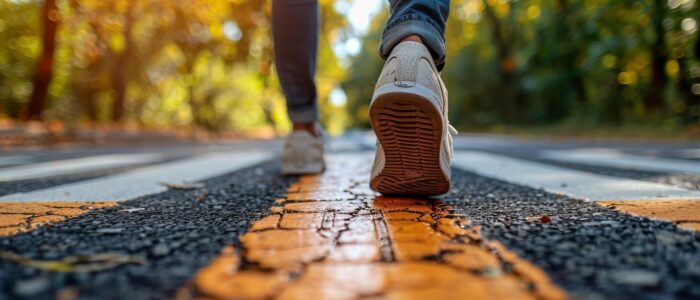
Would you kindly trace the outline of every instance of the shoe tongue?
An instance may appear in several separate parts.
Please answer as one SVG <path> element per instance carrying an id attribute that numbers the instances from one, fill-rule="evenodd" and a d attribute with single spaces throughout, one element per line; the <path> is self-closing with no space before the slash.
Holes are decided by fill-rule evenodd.
<path id="1" fill-rule="evenodd" d="M 423 44 L 413 41 L 405 41 L 398 44 L 394 49 L 397 53 L 402 52 L 403 55 L 406 55 L 406 52 L 413 55 L 418 57 L 422 56 L 431 57 L 428 48 Z"/>
<path id="2" fill-rule="evenodd" d="M 410 41 L 410 40 L 408 41 L 404 41 L 399 43 L 396 47 L 396 48 L 403 47 L 411 47 L 424 49 L 428 50 L 427 49 L 424 44 L 414 41 Z"/>

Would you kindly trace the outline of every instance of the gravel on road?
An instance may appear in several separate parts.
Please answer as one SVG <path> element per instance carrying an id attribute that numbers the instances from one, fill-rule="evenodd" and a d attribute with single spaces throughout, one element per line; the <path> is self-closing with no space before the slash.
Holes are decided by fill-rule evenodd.
<path id="1" fill-rule="evenodd" d="M 462 210 L 474 223 L 482 226 L 484 235 L 488 238 L 501 241 L 520 256 L 533 262 L 549 273 L 550 277 L 573 295 L 586 299 L 700 299 L 700 233 L 679 228 L 672 223 L 634 216 L 603 206 L 501 181 L 486 178 L 459 170 L 454 170 L 452 191 L 444 197 L 446 202 Z"/>
<path id="2" fill-rule="evenodd" d="M 107 253 L 127 254 L 144 260 L 146 264 L 125 264 L 106 271 L 77 273 L 43 271 L 0 259 L 0 299 L 52 299 L 59 295 L 77 293 L 81 299 L 156 299 L 169 298 L 227 245 L 238 245 L 238 237 L 246 231 L 251 221 L 267 215 L 276 198 L 284 196 L 287 187 L 295 179 L 280 177 L 277 163 L 271 162 L 206 181 L 204 189 L 174 190 L 125 202 L 118 206 L 97 211 L 28 233 L 0 239 L 0 250 L 18 254 L 28 259 L 55 260 L 74 255 L 93 255 Z M 452 190 L 442 200 L 467 214 L 474 224 L 482 226 L 482 232 L 488 238 L 500 241 L 523 258 L 530 260 L 546 271 L 555 282 L 565 288 L 572 296 L 585 299 L 699 299 L 700 292 L 700 234 L 679 228 L 669 222 L 652 220 L 619 212 L 614 209 L 480 176 L 454 169 Z"/>
<path id="3" fill-rule="evenodd" d="M 237 243 L 237 236 L 245 232 L 250 222 L 264 216 L 277 197 L 283 196 L 292 179 L 279 176 L 277 163 L 270 162 L 206 181 L 204 189 L 173 190 L 124 202 L 118 206 L 89 213 L 48 227 L 44 227 L 32 232 L 0 239 L 0 251 L 20 254 L 26 259 L 55 260 L 72 255 L 95 255 L 107 253 L 127 254 L 145 260 L 145 264 L 125 264 L 109 270 L 100 272 L 56 273 L 22 266 L 0 259 L 0 299 L 54 299 L 58 294 L 78 292 L 81 299 L 160 299 L 172 297 L 174 292 L 219 253 L 225 246 Z"/>

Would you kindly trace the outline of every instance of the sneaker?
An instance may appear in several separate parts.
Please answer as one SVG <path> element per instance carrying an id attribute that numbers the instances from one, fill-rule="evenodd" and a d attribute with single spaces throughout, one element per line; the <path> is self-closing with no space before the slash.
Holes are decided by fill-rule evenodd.
<path id="1" fill-rule="evenodd" d="M 306 130 L 294 130 L 286 139 L 282 155 L 281 172 L 284 175 L 298 175 L 322 173 L 325 169 L 324 150 L 324 142 L 319 128 L 319 136 L 315 136 Z"/>
<path id="2" fill-rule="evenodd" d="M 457 133 L 447 120 L 447 92 L 428 49 L 420 43 L 408 41 L 396 45 L 384 66 L 375 89 L 369 111 L 371 124 L 378 140 L 376 155 L 370 179 L 370 189 L 385 194 L 431 196 L 443 194 L 449 190 L 451 175 L 452 140 L 451 133 Z"/>

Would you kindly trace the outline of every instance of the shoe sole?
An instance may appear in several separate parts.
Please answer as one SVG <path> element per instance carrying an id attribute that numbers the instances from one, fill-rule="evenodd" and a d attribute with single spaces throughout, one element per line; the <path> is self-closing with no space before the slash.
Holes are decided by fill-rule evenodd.
<path id="1" fill-rule="evenodd" d="M 440 155 L 443 135 L 443 126 L 442 113 L 434 100 L 421 94 L 430 93 L 426 88 L 418 86 L 406 88 L 396 87 L 392 85 L 382 87 L 375 92 L 375 98 L 370 107 L 370 121 L 373 129 L 385 153 L 385 166 L 376 177 L 371 180 L 369 188 L 384 194 L 426 196 L 432 196 L 444 194 L 449 190 L 450 182 L 442 168 Z"/>
<path id="2" fill-rule="evenodd" d="M 319 174 L 325 172 L 325 165 L 321 163 L 316 164 L 310 164 L 299 166 L 282 166 L 280 170 L 281 174 L 284 176 L 302 175 Z"/>

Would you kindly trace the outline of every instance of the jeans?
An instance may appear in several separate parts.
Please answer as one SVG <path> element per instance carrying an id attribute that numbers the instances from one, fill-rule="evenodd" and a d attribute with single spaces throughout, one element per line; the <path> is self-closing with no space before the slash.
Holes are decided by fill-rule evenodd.
<path id="1" fill-rule="evenodd" d="M 317 0 L 273 0 L 272 11 L 272 27 L 276 68 L 287 103 L 288 114 L 293 123 L 312 123 L 318 120 L 317 96 L 315 76 L 319 26 L 319 8 Z M 445 65 L 445 25 L 449 12 L 450 0 L 389 0 L 391 15 L 383 30 L 379 52 L 380 56 L 385 59 L 389 56 L 393 48 L 402 40 L 411 35 L 419 35 L 430 51 L 440 71 Z"/>

